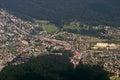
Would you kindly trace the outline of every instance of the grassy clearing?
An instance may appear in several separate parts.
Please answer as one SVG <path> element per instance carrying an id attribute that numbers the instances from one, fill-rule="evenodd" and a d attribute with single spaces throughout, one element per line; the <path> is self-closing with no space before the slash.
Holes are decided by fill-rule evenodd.
<path id="1" fill-rule="evenodd" d="M 71 25 L 65 25 L 64 24 L 63 29 L 69 29 L 76 30 L 80 30 L 80 27 L 76 27 Z"/>
<path id="2" fill-rule="evenodd" d="M 47 24 L 50 23 L 50 22 L 46 20 L 42 20 L 34 19 L 34 22 L 37 23 Z"/>
<path id="3" fill-rule="evenodd" d="M 96 37 L 84 35 L 79 34 L 75 34 L 81 37 L 82 38 L 86 39 L 87 42 L 100 42 L 107 41 L 105 39 L 101 39 Z"/>
<path id="4" fill-rule="evenodd" d="M 48 32 L 48 33 L 52 33 L 57 32 L 59 31 L 58 27 L 53 24 L 50 23 L 50 21 L 44 20 L 42 20 L 34 19 L 35 24 L 36 23 L 43 24 L 43 26 L 42 26 L 44 30 Z"/>
<path id="5" fill-rule="evenodd" d="M 60 30 L 53 24 L 46 24 L 48 25 L 44 25 L 44 29 L 49 33 L 59 32 L 58 31 Z"/>

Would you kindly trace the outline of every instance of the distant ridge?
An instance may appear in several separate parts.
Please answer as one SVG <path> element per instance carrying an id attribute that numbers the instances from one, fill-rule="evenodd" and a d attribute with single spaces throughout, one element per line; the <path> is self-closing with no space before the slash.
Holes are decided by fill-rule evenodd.
<path id="1" fill-rule="evenodd" d="M 27 18 L 28 19 L 30 18 L 45 19 L 49 20 L 54 23 L 58 25 L 61 25 L 70 21 L 75 20 L 79 20 L 80 22 L 89 24 L 94 25 L 99 24 L 115 26 L 120 26 L 120 1 L 118 0 L 68 0 L 70 1 L 66 0 L 0 0 L 0 7 L 4 8 L 9 11 L 18 16 L 25 19 Z"/>

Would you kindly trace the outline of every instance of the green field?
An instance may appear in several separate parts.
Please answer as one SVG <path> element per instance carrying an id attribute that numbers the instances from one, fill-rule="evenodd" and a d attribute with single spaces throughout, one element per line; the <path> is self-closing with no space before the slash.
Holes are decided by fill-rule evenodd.
<path id="1" fill-rule="evenodd" d="M 47 24 L 50 23 L 50 22 L 46 20 L 42 20 L 34 19 L 34 22 L 37 23 Z"/>
<path id="2" fill-rule="evenodd" d="M 76 27 L 72 25 L 65 25 L 64 24 L 63 29 L 67 29 L 76 30 L 80 30 L 80 27 Z"/>
<path id="3" fill-rule="evenodd" d="M 34 19 L 34 22 L 39 24 L 43 24 L 42 25 L 43 30 L 47 31 L 49 33 L 54 33 L 59 31 L 58 27 L 55 25 L 46 20 L 42 20 Z"/>
<path id="4" fill-rule="evenodd" d="M 57 27 L 53 24 L 47 24 L 43 26 L 45 30 L 49 33 L 59 32 L 57 31 L 59 31 L 58 27 Z"/>

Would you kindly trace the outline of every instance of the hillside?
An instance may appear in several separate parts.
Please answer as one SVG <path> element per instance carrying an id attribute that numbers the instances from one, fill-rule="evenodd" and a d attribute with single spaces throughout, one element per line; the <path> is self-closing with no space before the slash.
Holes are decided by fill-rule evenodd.
<path id="1" fill-rule="evenodd" d="M 102 69 L 103 68 L 98 66 L 82 65 L 83 64 L 79 65 L 76 69 L 73 69 L 72 65 L 69 63 L 69 59 L 67 55 L 62 56 L 48 55 L 50 56 L 45 56 L 31 59 L 31 60 L 26 63 L 20 65 L 14 66 L 12 66 L 12 65 L 5 68 L 0 72 L 0 80 L 109 80 L 108 75 L 108 73 Z M 91 73 L 93 74 L 88 74 Z"/>
<path id="2" fill-rule="evenodd" d="M 20 17 L 25 19 L 29 19 L 30 20 L 31 18 L 44 19 L 50 20 L 52 22 L 60 26 L 63 24 L 73 20 L 79 20 L 80 22 L 89 24 L 94 25 L 102 24 L 105 25 L 120 26 L 120 22 L 119 24 L 120 18 L 120 5 L 119 7 L 120 1 L 118 0 L 84 0 L 50 0 L 0 0 L 0 7 L 4 8 L 10 12 Z"/>

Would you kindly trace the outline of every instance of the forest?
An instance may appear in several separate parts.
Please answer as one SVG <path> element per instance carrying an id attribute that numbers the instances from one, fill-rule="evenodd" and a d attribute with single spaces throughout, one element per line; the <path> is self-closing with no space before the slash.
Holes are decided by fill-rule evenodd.
<path id="1" fill-rule="evenodd" d="M 99 25 L 97 24 L 104 25 L 110 25 L 116 27 L 120 26 L 120 5 L 119 7 L 120 1 L 118 0 L 68 0 L 70 1 L 66 0 L 0 0 L 0 7 L 5 9 L 15 15 L 21 18 L 28 20 L 36 19 L 43 20 L 48 20 L 55 24 L 59 26 L 63 26 L 63 24 L 66 24 L 72 21 L 76 21 L 75 20 L 82 22 L 81 23 L 93 25 Z"/>
<path id="2" fill-rule="evenodd" d="M 17 65 L 16 66 L 14 65 L 9 64 L 8 66 L 3 69 L 0 73 L 0 80 L 109 80 L 109 76 L 108 72 L 104 71 L 103 67 L 101 66 L 97 66 L 85 65 L 81 64 L 74 69 L 72 64 L 69 62 L 69 58 L 68 54 L 65 54 L 62 56 L 48 55 L 40 57 L 34 58 L 32 58 L 27 62 L 23 64 Z"/>

